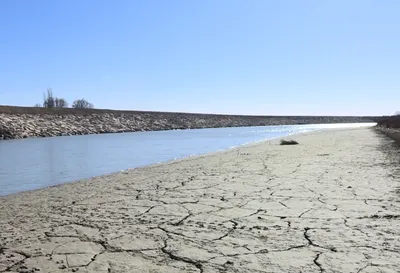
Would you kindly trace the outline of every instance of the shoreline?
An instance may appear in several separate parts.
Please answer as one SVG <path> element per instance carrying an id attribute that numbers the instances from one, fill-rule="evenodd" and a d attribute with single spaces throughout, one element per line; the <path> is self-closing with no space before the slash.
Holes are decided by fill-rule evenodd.
<path id="1" fill-rule="evenodd" d="M 395 227 L 400 224 L 398 187 L 400 175 L 397 170 L 398 159 L 388 157 L 389 140 L 376 132 L 374 128 L 325 130 L 288 136 L 298 141 L 298 146 L 278 146 L 279 138 L 222 151 L 129 170 L 43 189 L 0 197 L 0 248 L 0 272 L 15 272 L 38 269 L 42 272 L 200 272 L 207 273 L 224 271 L 229 272 L 275 272 L 355 272 L 365 269 L 395 272 L 400 265 L 400 254 L 398 240 L 400 233 Z"/>
<path id="2" fill-rule="evenodd" d="M 366 127 L 342 128 L 330 128 L 316 129 L 312 131 L 304 132 L 293 133 L 286 136 L 280 137 L 275 137 L 268 139 L 260 140 L 242 144 L 238 146 L 231 147 L 224 149 L 211 152 L 207 152 L 203 153 L 170 160 L 147 165 L 137 167 L 133 168 L 123 169 L 119 171 L 104 174 L 70 181 L 59 184 L 49 186 L 41 188 L 31 190 L 27 190 L 9 194 L 4 195 L 0 195 L 0 198 L 9 196 L 16 195 L 28 192 L 45 190 L 51 188 L 62 186 L 66 184 L 70 184 L 79 183 L 86 180 L 91 179 L 106 177 L 129 171 L 151 167 L 161 166 L 188 160 L 194 160 L 200 158 L 222 155 L 221 156 L 225 153 L 238 150 L 244 148 L 249 148 L 260 145 L 268 143 L 272 145 L 276 144 L 277 145 L 281 139 L 285 139 L 292 138 L 298 136 L 305 136 L 316 133 L 320 132 L 324 132 L 344 130 L 352 130 L 362 128 L 372 128 L 374 127 L 364 126 Z M 286 126 L 284 125 L 277 125 L 280 126 Z"/>

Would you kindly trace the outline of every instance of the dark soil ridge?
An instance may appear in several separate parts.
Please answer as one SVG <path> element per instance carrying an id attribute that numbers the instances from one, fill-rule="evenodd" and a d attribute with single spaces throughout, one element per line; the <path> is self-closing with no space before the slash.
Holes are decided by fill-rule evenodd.
<path id="1" fill-rule="evenodd" d="M 398 116 L 385 117 L 379 120 L 377 126 L 377 130 L 394 140 L 396 143 L 400 145 L 400 115 L 396 115 Z"/>
<path id="2" fill-rule="evenodd" d="M 393 128 L 400 128 L 400 115 L 396 115 L 398 116 L 385 117 L 381 118 L 378 122 L 378 126 L 380 127 Z"/>

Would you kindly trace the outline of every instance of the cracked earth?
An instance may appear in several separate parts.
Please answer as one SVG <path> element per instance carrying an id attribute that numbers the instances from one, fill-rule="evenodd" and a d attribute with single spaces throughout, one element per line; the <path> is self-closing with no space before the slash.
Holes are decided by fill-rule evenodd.
<path id="1" fill-rule="evenodd" d="M 352 272 L 357 273 L 400 272 L 400 184 L 399 153 L 389 140 L 370 129 L 352 129 L 317 132 L 293 137 L 301 144 L 294 146 L 280 146 L 276 140 L 214 154 L 118 173 L 36 191 L 21 193 L 0 198 L 0 272 L 98 272 L 102 273 L 131 272 L 284 272 L 309 273 Z"/>

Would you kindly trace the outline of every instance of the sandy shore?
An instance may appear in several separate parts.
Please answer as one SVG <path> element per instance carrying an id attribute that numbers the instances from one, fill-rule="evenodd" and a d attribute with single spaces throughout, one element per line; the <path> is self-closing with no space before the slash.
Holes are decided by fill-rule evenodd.
<path id="1" fill-rule="evenodd" d="M 295 273 L 348 272 L 361 273 L 384 272 L 400 272 L 400 176 L 398 167 L 400 158 L 388 139 L 371 129 L 352 129 L 320 132 L 293 137 L 301 144 L 296 146 L 280 146 L 276 140 L 211 155 L 128 171 L 37 191 L 23 193 L 0 198 L 0 272 L 199 272 L 291 272 Z"/>

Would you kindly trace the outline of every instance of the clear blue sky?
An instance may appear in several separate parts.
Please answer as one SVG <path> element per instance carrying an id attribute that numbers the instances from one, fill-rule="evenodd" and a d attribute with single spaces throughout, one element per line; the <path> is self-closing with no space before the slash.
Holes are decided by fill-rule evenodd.
<path id="1" fill-rule="evenodd" d="M 86 98 L 99 108 L 248 114 L 305 115 L 381 115 L 392 114 L 400 109 L 400 1 L 340 0 L 323 1 L 215 0 L 117 0 L 113 1 L 89 0 L 0 0 L 0 104 L 31 106 L 40 101 L 46 88 L 51 87 L 57 96 L 66 98 L 70 102 L 79 97 Z"/>

